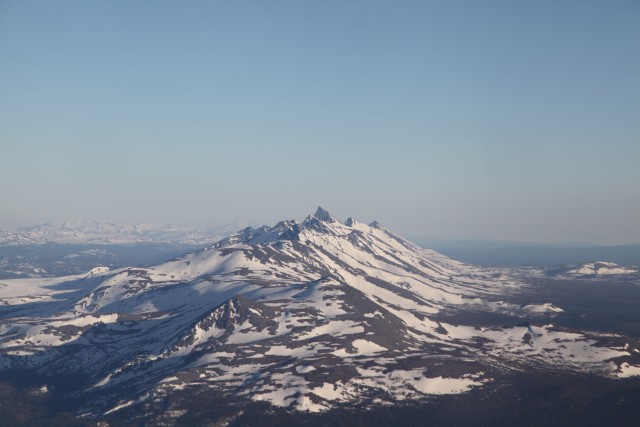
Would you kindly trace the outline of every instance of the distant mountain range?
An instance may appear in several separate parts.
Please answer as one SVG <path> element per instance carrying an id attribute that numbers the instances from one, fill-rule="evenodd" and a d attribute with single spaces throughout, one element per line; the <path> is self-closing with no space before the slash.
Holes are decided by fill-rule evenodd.
<path id="1" fill-rule="evenodd" d="M 640 265 L 640 244 L 617 245 L 563 244 L 542 244 L 538 243 L 490 241 L 481 240 L 469 241 L 431 241 L 427 239 L 418 239 L 421 244 L 436 250 L 446 255 L 462 261 L 485 266 L 548 266 L 589 263 L 598 260 L 605 260 L 623 265 Z"/>
<path id="2" fill-rule="evenodd" d="M 177 227 L 169 225 L 151 224 L 122 225 L 109 222 L 75 220 L 69 221 L 51 222 L 29 227 L 23 227 L 13 230 L 0 229 L 0 246 L 54 243 L 59 244 L 121 244 L 144 243 L 168 243 L 186 245 L 202 245 L 210 244 L 248 224 L 237 223 L 206 230 L 184 227 Z"/>
<path id="3" fill-rule="evenodd" d="M 81 402 L 79 413 L 97 418 L 123 414 L 128 419 L 170 423 L 197 407 L 204 392 L 215 391 L 217 401 L 260 402 L 293 411 L 322 412 L 335 408 L 372 408 L 402 402 L 420 402 L 435 395 L 457 394 L 492 385 L 511 372 L 560 372 L 572 375 L 616 379 L 640 375 L 640 350 L 637 340 L 620 335 L 565 329 L 549 321 L 563 309 L 541 300 L 515 304 L 507 299 L 528 286 L 503 272 L 474 267 L 412 244 L 376 222 L 365 224 L 350 218 L 341 223 L 321 207 L 302 221 L 284 220 L 271 227 L 245 228 L 205 248 L 152 267 L 98 268 L 85 274 L 53 279 L 21 279 L 0 281 L 0 372 L 37 372 L 42 393 L 64 382 L 57 397 Z M 516 324 L 490 321 L 497 318 L 522 319 Z M 69 378 L 83 379 L 70 387 Z"/>
<path id="4" fill-rule="evenodd" d="M 604 276 L 637 274 L 640 270 L 634 266 L 625 267 L 611 262 L 605 262 L 601 261 L 597 262 L 587 263 L 576 266 L 572 266 L 565 272 L 568 274 L 583 276 Z"/>

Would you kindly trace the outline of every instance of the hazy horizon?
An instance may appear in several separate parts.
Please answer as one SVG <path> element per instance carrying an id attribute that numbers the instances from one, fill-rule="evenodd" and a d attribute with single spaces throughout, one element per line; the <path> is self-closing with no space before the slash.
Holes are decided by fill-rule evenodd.
<path id="1" fill-rule="evenodd" d="M 640 30 L 640 3 L 632 1 L 448 2 L 315 2 L 7 1 L 0 2 L 0 122 L 1 192 L 0 227 L 24 226 L 59 220 L 83 219 L 129 224 L 146 222 L 206 227 L 242 222 L 272 225 L 282 219 L 302 219 L 320 204 L 342 221 L 350 216 L 367 223 L 376 220 L 402 236 L 459 239 L 479 239 L 547 243 L 631 244 L 640 242 Z"/>
<path id="2" fill-rule="evenodd" d="M 467 236 L 442 236 L 418 234 L 408 234 L 396 233 L 418 245 L 427 248 L 431 245 L 437 247 L 475 247 L 500 248 L 526 246 L 542 248 L 546 247 L 567 248 L 621 246 L 639 246 L 640 242 L 632 242 L 619 244 L 601 243 L 585 241 L 547 241 L 525 240 L 507 240 L 475 235 Z M 239 220 L 231 223 L 202 225 L 146 222 L 124 223 L 91 219 L 68 218 L 59 220 L 47 221 L 35 224 L 9 225 L 0 225 L 0 230 L 18 231 L 43 225 L 68 222 L 87 222 L 110 223 L 121 226 L 153 225 L 153 226 L 182 228 L 186 229 L 205 230 L 225 229 L 234 230 L 235 225 L 238 231 L 246 227 L 252 227 L 257 228 L 264 225 L 273 226 L 278 221 L 266 222 Z M 361 222 L 368 223 L 378 220 L 373 219 L 353 218 Z M 296 220 L 300 222 L 305 218 L 283 218 L 279 220 Z M 396 231 L 383 223 L 392 233 Z M 348 218 L 335 218 L 343 222 Z M 314 214 L 310 210 L 309 215 Z"/>

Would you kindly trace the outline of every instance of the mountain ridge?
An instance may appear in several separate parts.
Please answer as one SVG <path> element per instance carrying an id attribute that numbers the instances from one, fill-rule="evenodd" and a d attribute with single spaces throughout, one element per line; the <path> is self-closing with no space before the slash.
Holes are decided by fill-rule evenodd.
<path id="1" fill-rule="evenodd" d="M 222 238 L 246 224 L 238 223 L 207 229 L 202 229 L 190 227 L 180 227 L 163 224 L 140 223 L 133 225 L 123 225 L 110 222 L 106 222 L 83 220 L 68 220 L 66 221 L 56 221 L 25 227 L 19 227 L 14 230 L 0 229 L 0 246 L 17 245 L 40 245 L 49 243 L 70 244 L 124 244 L 147 243 L 169 243 L 187 245 L 197 245 L 210 244 Z"/>
<path id="2" fill-rule="evenodd" d="M 367 225 L 351 219 L 341 223 L 321 207 L 302 221 L 284 220 L 271 227 L 245 228 L 205 248 L 152 267 L 133 267 L 53 279 L 8 280 L 0 282 L 0 305 L 12 309 L 0 314 L 0 370 L 33 369 L 47 376 L 83 374 L 92 385 L 74 392 L 85 398 L 84 411 L 96 418 L 175 397 L 179 391 L 213 389 L 233 400 L 267 402 L 290 410 L 320 412 L 343 406 L 377 406 L 403 401 L 417 402 L 439 394 L 454 394 L 489 385 L 505 373 L 532 370 L 595 374 L 609 378 L 640 375 L 640 352 L 637 341 L 624 336 L 566 329 L 549 323 L 562 309 L 538 300 L 519 305 L 505 301 L 505 296 L 528 286 L 509 275 L 464 264 L 405 240 L 375 222 Z M 467 323 L 455 316 L 479 312 L 522 320 L 513 325 Z"/>

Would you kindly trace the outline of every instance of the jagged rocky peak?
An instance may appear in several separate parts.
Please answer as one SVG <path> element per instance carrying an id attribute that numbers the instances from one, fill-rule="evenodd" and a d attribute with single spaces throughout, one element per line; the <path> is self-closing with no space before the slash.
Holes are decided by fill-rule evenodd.
<path id="1" fill-rule="evenodd" d="M 210 248 L 221 248 L 233 244 L 242 243 L 252 245 L 274 242 L 280 240 L 298 240 L 300 229 L 300 224 L 294 220 L 284 220 L 271 227 L 265 225 L 256 229 L 248 227 L 217 242 Z"/>
<path id="2" fill-rule="evenodd" d="M 250 227 L 245 228 L 238 232 L 237 234 L 241 242 L 246 242 L 250 240 L 255 237 L 256 234 L 261 234 L 265 232 L 269 231 L 270 228 L 268 226 L 264 226 L 257 229 Z"/>
<path id="3" fill-rule="evenodd" d="M 284 220 L 271 227 L 265 225 L 256 229 L 248 227 L 214 244 L 211 248 L 220 248 L 231 245 L 240 243 L 252 245 L 268 244 L 284 240 L 296 241 L 301 239 L 301 233 L 305 230 L 327 235 L 339 235 L 345 231 L 340 229 L 342 225 L 353 228 L 358 227 L 358 223 L 353 217 L 349 217 L 343 224 L 339 221 L 325 209 L 319 205 L 315 213 L 306 217 L 301 223 L 294 220 Z M 382 225 L 375 220 L 369 227 L 387 231 Z"/>
<path id="4" fill-rule="evenodd" d="M 227 237 L 220 240 L 209 247 L 209 249 L 216 248 L 220 248 L 232 244 L 243 243 L 247 243 L 255 237 L 257 232 L 264 232 L 269 230 L 271 228 L 264 226 L 256 230 L 252 227 L 247 227 Z"/>
<path id="5" fill-rule="evenodd" d="M 272 325 L 272 319 L 276 314 L 274 309 L 263 304 L 240 295 L 231 298 L 211 311 L 199 324 L 204 329 L 208 329 L 213 326 L 219 329 L 230 330 L 236 325 L 241 324 L 248 320 L 252 325 L 257 326 L 259 330 Z"/>
<path id="6" fill-rule="evenodd" d="M 376 229 L 380 229 L 381 230 L 385 228 L 377 221 L 374 221 L 370 223 L 369 226 Z"/>
<path id="7" fill-rule="evenodd" d="M 331 233 L 332 228 L 331 228 L 330 224 L 339 222 L 327 211 L 319 206 L 314 214 L 306 217 L 302 224 L 304 228 L 316 231 L 322 233 Z"/>
<path id="8" fill-rule="evenodd" d="M 214 316 L 212 316 L 216 321 L 216 327 L 223 329 L 227 329 L 235 323 L 240 323 L 245 320 L 249 313 L 248 309 L 252 307 L 253 303 L 254 302 L 242 296 L 238 295 L 228 300 L 213 311 Z"/>
<path id="9" fill-rule="evenodd" d="M 328 211 L 319 206 L 313 216 L 319 220 L 322 221 L 331 223 L 337 221 Z"/>
<path id="10" fill-rule="evenodd" d="M 284 220 L 275 225 L 272 231 L 276 233 L 274 237 L 278 240 L 298 240 L 300 231 L 300 224 L 295 220 Z"/>

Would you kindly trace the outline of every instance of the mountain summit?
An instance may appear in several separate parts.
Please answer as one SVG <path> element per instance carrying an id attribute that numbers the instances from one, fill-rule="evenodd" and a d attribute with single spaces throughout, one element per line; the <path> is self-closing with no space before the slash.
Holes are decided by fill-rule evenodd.
<path id="1" fill-rule="evenodd" d="M 637 342 L 618 335 L 565 330 L 546 321 L 562 309 L 549 304 L 513 304 L 505 300 L 525 286 L 506 275 L 469 266 L 410 243 L 374 222 L 370 226 L 351 219 L 342 223 L 321 208 L 301 222 L 284 219 L 273 226 L 247 227 L 205 249 L 149 268 L 134 267 L 56 279 L 3 281 L 0 287 L 0 304 L 11 306 L 12 311 L 3 312 L 0 330 L 0 371 L 32 369 L 51 379 L 82 376 L 91 384 L 67 391 L 71 397 L 83 399 L 82 412 L 96 417 L 141 408 L 142 413 L 170 406 L 178 414 L 194 406 L 187 398 L 209 389 L 232 401 L 260 401 L 298 411 L 324 411 L 334 407 L 373 406 L 404 401 L 419 401 L 433 395 L 462 393 L 476 387 L 488 387 L 504 374 L 521 370 L 585 372 L 612 378 L 640 375 L 640 353 Z"/>
<path id="2" fill-rule="evenodd" d="M 321 221 L 330 222 L 336 222 L 336 219 L 326 210 L 319 206 L 313 216 L 319 220 Z"/>

